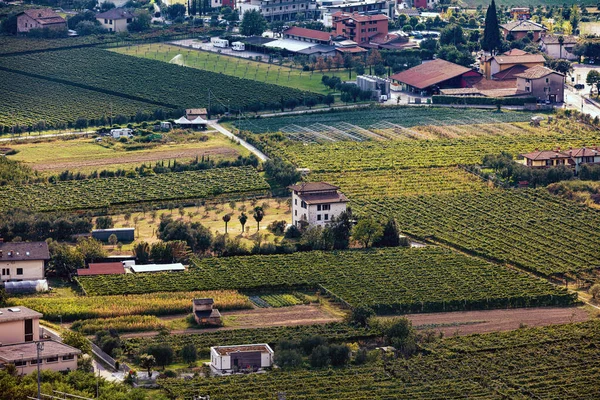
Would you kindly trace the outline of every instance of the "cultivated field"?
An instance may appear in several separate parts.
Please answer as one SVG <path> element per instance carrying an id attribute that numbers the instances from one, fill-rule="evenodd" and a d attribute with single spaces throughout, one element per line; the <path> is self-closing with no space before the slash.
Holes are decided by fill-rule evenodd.
<path id="1" fill-rule="evenodd" d="M 8 68 L 18 72 L 33 74 L 45 79 L 58 80 L 69 86 L 73 85 L 102 93 L 108 93 L 128 99 L 152 103 L 157 108 L 187 108 L 208 106 L 208 90 L 212 92 L 213 104 L 221 102 L 224 107 L 243 107 L 260 102 L 269 104 L 292 98 L 300 99 L 309 94 L 302 91 L 270 84 L 232 77 L 224 79 L 222 74 L 189 68 L 163 62 L 124 55 L 96 48 L 64 50 L 34 54 L 0 58 L 0 67 Z M 36 94 L 43 98 L 41 93 Z"/>
<path id="2" fill-rule="evenodd" d="M 201 393 L 210 395 L 211 399 L 246 399 L 269 398 L 273 393 L 284 392 L 288 398 L 300 398 L 308 400 L 339 399 L 361 400 L 374 399 L 462 399 L 466 398 L 491 399 L 537 399 L 560 400 L 567 398 L 592 400 L 597 397 L 597 377 L 600 372 L 598 361 L 600 350 L 593 341 L 600 333 L 600 324 L 597 320 L 584 323 L 525 329 L 509 332 L 451 338 L 431 345 L 431 352 L 422 356 L 367 365 L 334 369 L 284 371 L 278 373 L 243 375 L 194 380 L 190 382 L 174 379 L 161 379 L 158 383 L 174 397 Z"/>
<path id="3" fill-rule="evenodd" d="M 132 178 L 123 177 L 115 178 L 102 178 L 77 181 L 66 181 L 53 184 L 35 184 L 7 186 L 0 188 L 0 198 L 4 206 L 0 206 L 1 211 L 17 208 L 35 211 L 49 211 L 104 208 L 114 205 L 158 201 L 204 198 L 221 195 L 264 192 L 270 188 L 268 184 L 253 167 L 229 167 L 200 171 L 160 174 L 151 176 Z"/>
<path id="4" fill-rule="evenodd" d="M 147 113 L 159 108 L 157 105 L 142 101 L 134 100 L 83 88 L 31 77 L 16 73 L 0 70 L 0 124 L 11 127 L 16 125 L 28 127 L 42 121 L 49 127 L 57 127 L 63 124 L 74 122 L 80 117 L 87 119 L 107 118 L 111 115 L 121 114 L 129 117 L 133 116 L 139 111 Z"/>
<path id="5" fill-rule="evenodd" d="M 405 249 L 399 248 L 364 251 L 322 252 L 317 251 L 288 255 L 271 255 L 199 259 L 186 273 L 80 277 L 80 282 L 88 294 L 99 295 L 141 293 L 164 291 L 237 289 L 271 291 L 286 288 L 321 286 L 332 292 L 334 297 L 356 306 L 362 304 L 373 307 L 380 313 L 425 312 L 547 305 L 564 305 L 572 303 L 574 296 L 542 280 L 533 279 L 521 273 L 435 247 L 420 249 Z"/>
<path id="6" fill-rule="evenodd" d="M 210 52 L 161 43 L 122 47 L 111 50 L 118 53 L 161 61 L 212 72 L 262 82 L 313 92 L 325 94 L 330 92 L 321 82 L 321 76 L 326 75 L 330 76 L 334 75 L 338 76 L 343 80 L 349 80 L 348 72 L 343 70 L 339 71 L 307 72 L 297 68 L 293 68 L 228 56 Z M 352 77 L 354 80 L 356 74 L 352 73 Z M 269 58 L 265 55 L 265 61 Z"/>
<path id="7" fill-rule="evenodd" d="M 596 254 L 600 241 L 600 234 L 592 227 L 600 225 L 600 212 L 549 194 L 544 189 L 534 190 L 518 190 L 486 189 L 470 192 L 370 200 L 354 200 L 355 209 L 364 214 L 376 213 L 383 218 L 395 217 L 402 231 L 417 238 L 436 240 L 484 257 L 519 266 L 549 276 L 590 271 L 598 267 Z"/>
<path id="8" fill-rule="evenodd" d="M 233 161 L 240 155 L 245 156 L 249 155 L 248 150 L 232 142 L 221 134 L 213 131 L 198 133 L 188 133 L 180 135 L 172 133 L 162 133 L 163 141 L 145 145 L 133 144 L 125 144 L 105 138 L 99 143 L 92 139 L 83 138 L 70 140 L 26 141 L 19 143 L 12 142 L 9 147 L 19 152 L 15 155 L 9 156 L 12 160 L 20 161 L 38 171 L 49 174 L 66 171 L 89 173 L 93 171 L 125 169 L 130 170 L 143 165 L 152 166 L 158 161 L 176 160 L 181 163 L 206 156 L 216 162 L 223 160 Z"/>

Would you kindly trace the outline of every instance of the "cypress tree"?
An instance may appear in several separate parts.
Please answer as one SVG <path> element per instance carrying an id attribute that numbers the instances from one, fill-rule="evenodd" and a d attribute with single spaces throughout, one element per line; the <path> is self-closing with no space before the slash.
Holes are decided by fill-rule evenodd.
<path id="1" fill-rule="evenodd" d="M 495 0 L 492 1 L 486 12 L 484 32 L 481 44 L 483 50 L 491 52 L 500 48 L 501 46 L 500 31 L 497 16 L 497 12 L 495 2 Z"/>

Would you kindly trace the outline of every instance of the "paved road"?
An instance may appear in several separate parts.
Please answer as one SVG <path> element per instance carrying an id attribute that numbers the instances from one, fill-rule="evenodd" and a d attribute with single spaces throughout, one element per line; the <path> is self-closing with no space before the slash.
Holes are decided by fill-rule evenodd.
<path id="1" fill-rule="evenodd" d="M 220 125 L 215 120 L 211 120 L 208 124 L 215 129 L 221 133 L 229 138 L 236 140 L 242 146 L 250 151 L 254 154 L 263 162 L 267 161 L 269 158 L 263 153 L 254 146 L 250 144 L 244 140 L 238 137 L 231 132 Z"/>
<path id="2" fill-rule="evenodd" d="M 568 85 L 565 90 L 565 102 L 566 108 L 575 109 L 591 115 L 593 117 L 600 116 L 600 107 L 594 102 L 589 99 L 589 91 L 576 91 Z"/>

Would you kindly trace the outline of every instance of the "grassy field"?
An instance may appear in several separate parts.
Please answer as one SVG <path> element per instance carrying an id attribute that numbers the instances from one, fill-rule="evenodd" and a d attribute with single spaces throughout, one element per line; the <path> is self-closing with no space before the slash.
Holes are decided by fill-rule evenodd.
<path id="1" fill-rule="evenodd" d="M 111 50 L 119 53 L 167 62 L 181 54 L 183 65 L 194 68 L 227 75 L 295 88 L 297 89 L 326 94 L 330 92 L 321 82 L 321 76 L 326 75 L 330 76 L 334 75 L 338 76 L 343 80 L 348 80 L 348 71 L 341 71 L 307 72 L 300 69 L 279 66 L 275 64 L 271 64 L 233 57 L 210 52 L 184 48 L 167 44 L 151 44 L 118 48 Z M 353 71 L 352 76 L 356 77 Z"/>
<path id="2" fill-rule="evenodd" d="M 260 225 L 260 231 L 263 241 L 272 242 L 277 238 L 281 239 L 281 236 L 276 236 L 267 230 L 267 226 L 274 221 L 284 220 L 291 224 L 291 211 L 285 202 L 280 203 L 273 199 L 262 199 L 257 202 L 249 201 L 243 201 L 184 208 L 184 221 L 200 222 L 214 233 L 225 233 L 225 225 L 222 218 L 225 214 L 231 214 L 231 219 L 228 225 L 228 234 L 232 237 L 239 237 L 242 243 L 251 248 L 256 238 L 256 223 L 252 216 L 254 205 L 261 205 L 265 211 L 265 216 Z M 127 222 L 122 214 L 112 216 L 116 228 L 136 226 L 136 241 L 144 241 L 151 243 L 158 241 L 156 230 L 160 221 L 160 215 L 172 213 L 168 210 L 157 210 L 155 219 L 148 213 L 133 213 Z M 246 232 L 242 233 L 238 217 L 243 210 L 248 216 L 248 220 L 246 224 Z M 125 253 L 132 249 L 133 244 L 125 244 L 121 251 Z M 181 218 L 178 210 L 173 210 L 173 218 Z M 112 254 L 118 251 L 110 246 L 105 246 Z M 137 224 L 132 223 L 137 219 Z"/>
<path id="3" fill-rule="evenodd" d="M 16 144 L 10 144 L 10 148 L 16 150 L 17 154 L 9 157 L 14 160 L 20 161 L 45 174 L 52 174 L 66 170 L 86 173 L 103 170 L 132 169 L 143 164 L 152 165 L 157 161 L 167 160 L 188 161 L 197 157 L 208 156 L 215 161 L 226 160 L 233 160 L 240 155 L 249 156 L 249 151 L 241 146 L 234 143 L 221 134 L 215 131 L 182 134 L 174 133 L 163 134 L 163 141 L 139 150 L 127 150 L 131 143 L 125 144 L 106 138 L 101 143 L 89 138 L 80 138 L 69 140 L 41 140 L 34 143 L 30 141 Z"/>

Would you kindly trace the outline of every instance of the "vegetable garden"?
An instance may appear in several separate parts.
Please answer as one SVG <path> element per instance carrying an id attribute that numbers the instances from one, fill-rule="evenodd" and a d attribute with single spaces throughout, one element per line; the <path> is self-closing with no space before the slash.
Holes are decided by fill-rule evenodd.
<path id="1" fill-rule="evenodd" d="M 541 399 L 558 400 L 565 399 L 594 400 L 600 388 L 598 383 L 600 348 L 594 344 L 600 332 L 600 322 L 592 321 L 586 323 L 518 330 L 508 333 L 497 333 L 450 338 L 433 345 L 431 352 L 415 357 L 367 365 L 334 369 L 282 371 L 274 371 L 270 373 L 196 379 L 191 382 L 177 379 L 160 379 L 159 383 L 166 392 L 179 399 L 195 394 L 210 395 L 211 399 L 248 399 L 269 398 L 278 392 L 285 392 L 288 398 L 311 400 L 336 399 L 364 400 L 381 399 Z M 488 344 L 489 350 L 479 350 L 479 346 L 469 346 L 471 340 Z"/>
<path id="2" fill-rule="evenodd" d="M 270 291 L 303 287 L 317 287 L 352 305 L 367 305 L 382 313 L 430 312 L 459 310 L 572 304 L 577 297 L 540 279 L 534 279 L 520 272 L 498 267 L 480 260 L 451 252 L 437 247 L 430 246 L 422 249 L 406 249 L 398 248 L 364 251 L 310 252 L 287 255 L 269 255 L 199 259 L 186 273 L 170 274 L 159 273 L 139 275 L 131 274 L 110 276 L 80 277 L 79 281 L 88 294 L 99 295 L 143 293 L 157 291 L 240 289 Z"/>
<path id="3" fill-rule="evenodd" d="M 131 178 L 122 177 L 116 178 L 102 178 L 77 181 L 63 181 L 53 184 L 34 184 L 0 187 L 1 211 L 16 208 L 38 211 L 72 210 L 79 209 L 95 209 L 120 204 L 180 199 L 203 198 L 225 194 L 267 191 L 269 186 L 253 167 L 230 167 L 198 171 L 192 171 L 177 173 L 168 173 L 143 177 Z"/>
<path id="4" fill-rule="evenodd" d="M 597 229 L 600 223 L 600 211 L 550 195 L 544 190 L 516 190 L 486 189 L 478 191 L 375 200 L 355 200 L 353 205 L 363 213 L 376 213 L 385 218 L 395 217 L 402 232 L 421 239 L 433 239 L 481 256 L 516 265 L 548 276 L 589 271 L 598 267 L 597 249 L 600 245 L 600 234 Z"/>

